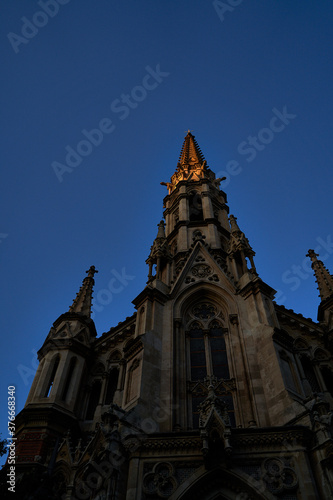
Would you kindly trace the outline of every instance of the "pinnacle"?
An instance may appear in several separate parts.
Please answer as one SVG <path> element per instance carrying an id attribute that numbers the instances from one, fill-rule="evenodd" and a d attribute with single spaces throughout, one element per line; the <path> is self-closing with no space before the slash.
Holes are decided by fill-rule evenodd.
<path id="1" fill-rule="evenodd" d="M 333 277 L 324 265 L 322 261 L 317 259 L 319 255 L 314 252 L 311 248 L 306 256 L 310 258 L 312 262 L 311 266 L 313 270 L 318 286 L 319 293 L 322 300 L 323 300 L 333 295 Z"/>
<path id="2" fill-rule="evenodd" d="M 165 238 L 164 222 L 162 219 L 158 225 L 158 232 L 156 238 Z"/>
<path id="3" fill-rule="evenodd" d="M 72 306 L 69 308 L 69 312 L 73 312 L 78 313 L 90 318 L 91 314 L 92 298 L 92 294 L 94 283 L 95 283 L 94 278 L 94 274 L 98 272 L 95 268 L 95 266 L 91 266 L 88 271 L 85 272 L 89 275 L 84 278 L 81 287 L 76 297 L 73 302 Z"/>
<path id="4" fill-rule="evenodd" d="M 231 229 L 231 233 L 240 232 L 240 229 L 237 223 L 237 218 L 235 216 L 231 215 L 229 217 Z"/>

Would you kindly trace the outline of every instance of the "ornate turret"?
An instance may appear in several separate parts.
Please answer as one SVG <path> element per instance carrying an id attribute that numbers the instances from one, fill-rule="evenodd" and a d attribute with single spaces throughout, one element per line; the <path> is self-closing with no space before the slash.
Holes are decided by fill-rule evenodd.
<path id="1" fill-rule="evenodd" d="M 81 287 L 68 312 L 61 314 L 53 324 L 45 341 L 38 353 L 40 364 L 27 400 L 27 405 L 32 403 L 45 404 L 55 403 L 73 412 L 75 407 L 77 395 L 77 386 L 80 382 L 86 361 L 90 356 L 91 346 L 97 334 L 91 315 L 92 295 L 94 283 L 94 275 L 97 271 L 93 265 L 87 272 L 88 276 L 84 279 Z"/>
<path id="2" fill-rule="evenodd" d="M 74 435 L 80 435 L 78 421 L 80 417 L 82 398 L 82 385 L 92 353 L 92 346 L 97 334 L 91 315 L 92 295 L 94 281 L 95 267 L 91 266 L 71 307 L 54 322 L 42 347 L 38 352 L 38 357 L 40 362 L 24 408 L 17 418 L 18 453 L 22 464 L 31 462 L 31 453 L 26 443 L 33 438 L 34 444 L 34 455 L 38 456 L 38 462 L 41 468 L 48 459 L 48 449 L 53 447 L 57 448 L 60 437 L 70 428 Z"/>

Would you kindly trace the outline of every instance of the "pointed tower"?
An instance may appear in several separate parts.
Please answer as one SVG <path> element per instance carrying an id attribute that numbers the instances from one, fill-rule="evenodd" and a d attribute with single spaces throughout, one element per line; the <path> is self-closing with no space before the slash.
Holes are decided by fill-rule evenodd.
<path id="1" fill-rule="evenodd" d="M 139 320 L 136 327 L 136 336 L 142 338 L 144 343 L 141 379 L 141 391 L 151 393 L 160 391 L 175 411 L 170 410 L 168 422 L 161 423 L 161 429 L 185 429 L 197 426 L 199 417 L 198 406 L 208 395 L 208 385 L 204 381 L 204 377 L 217 377 L 215 383 L 219 394 L 228 398 L 231 422 L 243 425 L 253 422 L 263 425 L 272 421 L 268 409 L 263 412 L 263 396 L 251 393 L 249 381 L 258 378 L 258 360 L 256 352 L 263 338 L 255 333 L 267 328 L 267 335 L 271 337 L 277 322 L 273 302 L 274 290 L 259 278 L 254 263 L 254 252 L 245 235 L 240 229 L 234 216 L 228 217 L 229 210 L 226 195 L 219 187 L 220 181 L 209 167 L 192 133 L 188 131 L 183 144 L 176 170 L 168 183 L 160 183 L 168 187 L 168 194 L 164 199 L 164 215 L 166 223 L 160 222 L 157 236 L 152 246 L 147 262 L 149 266 L 147 286 L 133 302 L 138 310 Z M 196 343 L 201 345 L 202 369 L 191 367 L 191 358 L 196 356 L 192 350 Z M 217 353 L 222 351 L 229 354 L 220 367 Z M 277 360 L 274 366 L 282 389 L 283 381 Z M 172 366 L 171 370 L 160 379 L 162 365 Z M 148 352 L 159 343 L 168 347 L 156 352 Z M 150 367 L 154 366 L 154 373 L 145 370 L 145 363 Z M 211 343 L 208 339 L 215 334 L 217 339 Z M 261 350 L 262 356 L 267 347 L 264 343 Z M 229 383 L 221 383 L 220 378 L 228 379 Z M 194 342 L 196 334 L 201 341 Z M 233 349 L 229 343 L 233 337 Z M 200 388 L 196 383 L 201 378 Z M 267 401 L 271 397 L 268 390 Z"/>
<path id="2" fill-rule="evenodd" d="M 97 334 L 94 323 L 91 317 L 92 294 L 94 283 L 95 266 L 91 266 L 71 307 L 54 322 L 42 347 L 38 353 L 39 365 L 23 411 L 19 414 L 17 430 L 18 444 L 17 450 L 21 462 L 36 460 L 36 455 L 40 464 L 44 461 L 51 442 L 56 442 L 57 436 L 61 436 L 70 428 L 74 434 L 78 434 L 78 420 L 80 413 L 82 400 L 81 391 L 84 378 L 91 355 L 91 346 Z M 37 436 L 44 433 L 47 438 L 38 440 Z M 21 434 L 21 425 L 26 424 Z"/>
<path id="3" fill-rule="evenodd" d="M 321 300 L 318 310 L 318 321 L 323 322 L 330 332 L 333 328 L 333 276 L 329 272 L 321 260 L 317 259 L 318 255 L 311 248 L 306 256 L 310 258 L 312 262 L 311 266 L 314 272 Z M 329 344 L 333 349 L 333 335 L 332 335 Z"/>
<path id="4" fill-rule="evenodd" d="M 177 252 L 185 252 L 191 247 L 194 229 L 203 228 L 207 241 L 213 249 L 222 249 L 223 241 L 230 231 L 228 219 L 228 208 L 226 204 L 226 194 L 218 189 L 221 179 L 216 179 L 214 173 L 210 170 L 192 133 L 188 131 L 183 144 L 178 164 L 175 172 L 172 176 L 170 183 L 160 183 L 167 186 L 169 194 L 164 200 L 166 225 L 166 235 L 173 249 L 177 248 Z"/>

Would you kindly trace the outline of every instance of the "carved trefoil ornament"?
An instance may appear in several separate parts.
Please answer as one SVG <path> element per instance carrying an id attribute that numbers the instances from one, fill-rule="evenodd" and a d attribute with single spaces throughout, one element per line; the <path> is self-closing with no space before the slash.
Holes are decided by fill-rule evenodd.
<path id="1" fill-rule="evenodd" d="M 287 490 L 293 490 L 297 487 L 298 483 L 298 479 L 296 474 L 293 468 L 285 466 L 284 462 L 278 458 L 269 458 L 265 459 L 262 465 L 262 476 L 268 490 L 275 495 L 277 495 Z"/>
<path id="2" fill-rule="evenodd" d="M 148 497 L 152 497 L 156 498 L 156 495 L 161 498 L 167 498 L 173 494 L 177 487 L 178 483 L 175 477 L 175 472 L 174 467 L 171 463 L 167 462 L 160 462 L 155 464 L 152 471 L 144 475 L 143 480 L 143 491 Z"/>

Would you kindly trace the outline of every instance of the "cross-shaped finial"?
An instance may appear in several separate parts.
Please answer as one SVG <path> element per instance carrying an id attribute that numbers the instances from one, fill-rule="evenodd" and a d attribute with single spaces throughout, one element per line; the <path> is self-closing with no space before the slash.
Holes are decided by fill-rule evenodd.
<path id="1" fill-rule="evenodd" d="M 317 256 L 318 258 L 319 254 L 315 253 L 315 251 L 311 249 L 309 249 L 308 254 L 307 252 L 306 257 L 310 257 L 310 258 L 313 262 L 317 260 Z"/>
<path id="2" fill-rule="evenodd" d="M 95 266 L 91 266 L 89 270 L 85 272 L 88 274 L 88 278 L 93 278 L 95 273 L 98 273 L 98 270 L 96 270 Z"/>
<path id="3" fill-rule="evenodd" d="M 186 131 L 184 131 L 188 133 L 187 134 L 191 133 L 194 131 L 189 129 Z"/>

